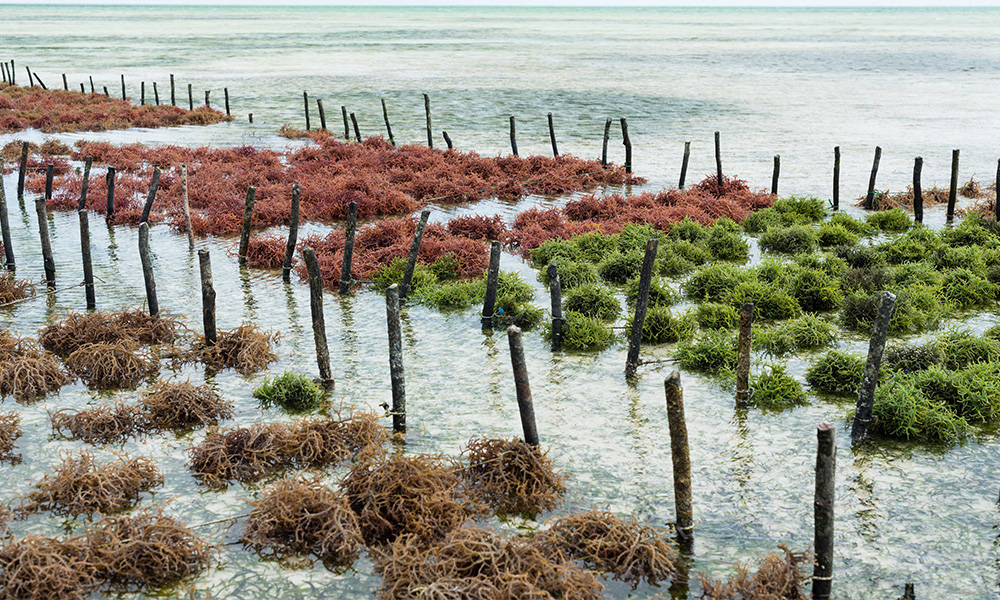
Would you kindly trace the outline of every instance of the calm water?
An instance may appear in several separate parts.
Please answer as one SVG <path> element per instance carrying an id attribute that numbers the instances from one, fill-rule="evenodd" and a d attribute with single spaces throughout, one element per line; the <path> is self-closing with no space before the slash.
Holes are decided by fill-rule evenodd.
<path id="1" fill-rule="evenodd" d="M 517 115 L 521 154 L 549 152 L 544 114 L 554 112 L 561 152 L 596 157 L 605 117 L 628 117 L 637 170 L 656 188 L 675 183 L 684 140 L 692 140 L 691 180 L 713 169 L 711 132 L 722 130 L 725 169 L 766 187 L 774 153 L 782 156 L 781 192 L 828 195 L 833 145 L 843 147 L 842 200 L 864 193 L 874 144 L 884 148 L 879 188 L 905 186 L 914 156 L 925 157 L 924 184 L 947 182 L 951 148 L 962 148 L 961 177 L 993 178 L 998 152 L 996 100 L 1000 91 L 1000 10 L 726 10 L 237 8 L 7 7 L 0 40 L 0 56 L 31 66 L 51 88 L 65 71 L 72 87 L 93 74 L 96 83 L 118 93 L 121 72 L 137 97 L 139 81 L 158 82 L 163 100 L 174 72 L 182 102 L 191 82 L 198 100 L 211 88 L 214 105 L 228 86 L 236 122 L 212 127 L 61 135 L 61 140 L 100 139 L 154 143 L 285 145 L 273 132 L 282 123 L 302 124 L 302 89 L 324 100 L 332 130 L 340 126 L 339 105 L 357 113 L 364 134 L 382 132 L 379 98 L 387 99 L 397 141 L 424 142 L 422 92 L 431 94 L 437 144 L 446 129 L 459 147 L 491 154 L 508 151 L 507 116 Z M 950 449 L 889 447 L 853 454 L 842 426 L 838 438 L 836 591 L 839 598 L 894 598 L 912 580 L 920 597 L 999 598 L 997 440 L 993 437 Z M 715 381 L 683 375 L 692 450 L 697 534 L 695 570 L 718 574 L 785 541 L 800 548 L 810 544 L 815 427 L 822 420 L 844 425 L 850 407 L 812 398 L 811 405 L 778 414 L 734 412 L 732 396 Z M 665 526 L 674 515 L 669 450 L 662 387 L 669 365 L 643 366 L 635 386 L 623 381 L 624 345 L 598 354 L 552 354 L 538 333 L 525 339 L 541 437 L 571 486 L 564 510 L 600 507 Z M 514 436 L 520 432 L 505 338 L 481 333 L 475 313 L 444 314 L 415 305 L 403 313 L 410 410 L 407 451 L 458 453 L 469 436 Z M 285 287 L 273 273 L 239 270 L 225 238 L 199 241 L 212 250 L 221 328 L 247 319 L 284 332 L 276 369 L 314 370 L 307 289 L 297 282 Z M 364 291 L 352 299 L 325 298 L 337 400 L 352 408 L 375 407 L 390 398 L 383 299 Z M 378 584 L 364 559 L 344 576 L 321 569 L 288 570 L 226 545 L 215 568 L 192 584 L 221 597 L 366 597 Z M 182 438 L 159 436 L 125 444 L 128 453 L 154 455 L 166 479 L 154 496 L 189 524 L 206 523 L 243 514 L 259 486 L 202 493 L 188 473 L 184 451 L 205 432 Z M 2 466 L 4 499 L 27 490 L 63 451 L 85 445 L 52 439 L 46 411 L 95 402 L 98 396 L 77 384 L 35 406 L 4 403 L 24 416 L 23 464 Z M 92 225 L 99 306 L 140 305 L 144 298 L 134 229 Z M 152 232 L 160 305 L 200 328 L 197 262 L 180 236 L 158 226 Z M 53 315 L 85 306 L 79 287 L 0 311 L 1 325 L 31 335 Z M 34 210 L 17 208 L 14 177 L 5 177 L 21 276 L 41 277 Z M 61 286 L 80 280 L 76 216 L 54 213 L 50 223 Z M 233 424 L 288 418 L 259 408 L 248 391 L 259 378 L 223 373 L 210 380 L 238 406 Z M 515 204 L 488 202 L 436 211 L 437 220 L 465 212 L 514 214 L 530 205 L 561 203 L 563 199 L 529 198 Z M 41 515 L 15 525 L 17 532 L 59 533 L 61 520 Z M 505 254 L 502 268 L 517 270 L 536 285 L 536 302 L 549 303 L 529 266 Z M 215 542 L 235 542 L 241 529 L 221 524 L 198 529 Z M 978 330 L 997 320 L 997 313 L 964 318 Z M 866 340 L 845 336 L 840 347 L 863 353 Z M 647 358 L 667 358 L 671 347 L 644 349 Z M 800 380 L 807 363 L 795 360 L 788 367 Z M 927 222 L 940 228 L 944 216 L 932 209 Z M 182 374 L 200 382 L 205 373 L 193 367 Z M 608 596 L 625 598 L 627 591 L 611 585 Z"/>

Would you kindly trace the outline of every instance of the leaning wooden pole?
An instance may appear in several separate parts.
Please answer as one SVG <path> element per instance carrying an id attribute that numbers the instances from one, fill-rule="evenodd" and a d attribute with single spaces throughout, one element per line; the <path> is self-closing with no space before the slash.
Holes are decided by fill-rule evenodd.
<path id="1" fill-rule="evenodd" d="M 396 146 L 391 127 L 388 115 L 386 103 L 384 98 L 381 100 L 382 110 L 388 138 L 392 146 Z"/>
<path id="2" fill-rule="evenodd" d="M 623 144 L 625 147 L 625 163 L 624 165 L 626 174 L 632 174 L 632 147 L 628 131 L 627 119 L 623 117 L 620 120 L 622 130 Z"/>
<path id="3" fill-rule="evenodd" d="M 833 572 L 835 480 L 836 457 L 836 428 L 828 423 L 821 423 L 816 429 L 818 438 L 815 480 L 814 511 L 814 543 L 815 559 L 812 580 L 812 600 L 827 600 L 831 598 Z"/>
<path id="4" fill-rule="evenodd" d="M 613 121 L 610 117 L 606 119 L 603 136 L 601 161 L 602 167 L 606 167 L 608 164 L 608 148 L 611 126 Z"/>
<path id="5" fill-rule="evenodd" d="M 327 128 L 325 112 L 322 101 L 323 100 L 318 98 L 316 101 L 317 103 L 317 108 L 320 119 L 320 129 L 323 131 L 327 131 Z"/>
<path id="6" fill-rule="evenodd" d="M 246 194 L 242 221 L 240 242 L 238 252 L 238 262 L 240 266 L 245 266 L 247 261 L 247 257 L 249 250 L 250 237 L 252 225 L 253 212 L 255 201 L 255 192 L 256 190 L 254 186 L 249 186 Z"/>
<path id="7" fill-rule="evenodd" d="M 550 111 L 547 116 L 549 132 L 553 155 L 554 157 L 558 157 L 559 155 L 556 138 L 554 130 L 553 114 Z"/>
<path id="8" fill-rule="evenodd" d="M 306 131 L 309 131 L 311 129 L 310 120 L 310 116 L 308 96 L 307 92 L 303 91 L 304 110 Z"/>
<path id="9" fill-rule="evenodd" d="M 875 391 L 877 384 L 879 371 L 896 297 L 893 293 L 885 291 L 880 294 L 880 302 L 870 342 L 866 364 L 859 392 L 856 411 L 852 426 L 852 447 L 863 443 L 867 438 L 872 419 Z"/>
<path id="10" fill-rule="evenodd" d="M 750 371 L 752 336 L 752 325 L 754 313 L 754 306 L 753 302 L 747 302 L 741 308 L 739 315 L 739 327 L 736 376 L 736 399 L 737 405 L 744 406 L 749 403 L 750 397 L 749 375 Z"/>
<path id="11" fill-rule="evenodd" d="M 658 238 L 650 238 L 647 242 L 644 259 L 639 281 L 639 291 L 636 303 L 635 311 L 632 321 L 625 372 L 627 377 L 633 377 L 639 364 L 639 355 L 644 325 L 648 304 L 649 293 L 658 246 Z"/>
<path id="12" fill-rule="evenodd" d="M 347 221 L 345 227 L 345 242 L 339 289 L 339 294 L 347 294 L 353 282 L 352 275 L 353 251 L 357 220 L 357 202 L 351 202 L 348 207 Z"/>
<path id="13" fill-rule="evenodd" d="M 429 96 L 425 93 L 423 96 L 425 109 L 426 121 L 426 127 L 428 146 L 433 149 L 433 143 L 432 126 L 430 105 Z"/>
<path id="14" fill-rule="evenodd" d="M 956 202 L 957 200 L 959 161 L 959 149 L 954 149 L 952 153 L 950 184 L 946 217 L 949 221 L 954 219 Z"/>
<path id="15" fill-rule="evenodd" d="M 481 315 L 481 322 L 484 327 L 491 326 L 496 309 L 495 307 L 497 295 L 500 259 L 500 241 L 492 241 L 487 279 L 487 284 L 483 307 Z"/>
<path id="16" fill-rule="evenodd" d="M 717 182 L 717 196 L 721 197 L 724 193 L 724 180 L 721 153 L 721 135 L 720 131 L 716 131 L 714 135 Z"/>
<path id="17" fill-rule="evenodd" d="M 176 94 L 174 74 L 169 74 L 170 86 L 170 91 L 171 105 L 176 107 Z"/>
<path id="18" fill-rule="evenodd" d="M 182 163 L 181 168 L 182 196 L 182 200 L 185 222 L 185 228 L 190 250 L 193 250 L 195 246 L 191 219 L 188 186 L 188 176 L 186 163 Z"/>
<path id="19" fill-rule="evenodd" d="M 402 355 L 402 345 L 399 288 L 397 284 L 393 284 L 386 289 L 386 301 L 387 323 L 389 350 L 390 375 L 392 394 L 392 405 L 391 410 L 394 434 L 404 434 L 406 430 L 406 415 L 405 376 Z"/>
<path id="20" fill-rule="evenodd" d="M 682 160 L 681 172 L 680 173 L 678 189 L 683 190 L 685 187 L 685 181 L 689 163 L 690 153 L 690 141 L 686 141 L 684 144 L 684 150 Z"/>
<path id="21" fill-rule="evenodd" d="M 772 181 L 771 192 L 772 195 L 778 195 L 778 184 L 780 172 L 780 155 L 775 155 L 773 161 Z"/>
<path id="22" fill-rule="evenodd" d="M 83 269 L 86 304 L 87 310 L 96 310 L 96 298 L 92 264 L 90 232 L 89 227 L 89 217 L 86 209 L 80 208 L 78 210 L 80 230 L 81 248 L 81 253 Z"/>
<path id="23" fill-rule="evenodd" d="M 142 221 L 139 227 L 139 250 L 145 286 L 148 308 L 150 315 L 156 316 L 159 312 L 155 281 L 152 264 L 149 241 L 149 227 L 148 222 Z"/>
<path id="24" fill-rule="evenodd" d="M 116 180 L 116 168 L 108 166 L 106 174 L 106 187 L 107 191 L 106 200 L 106 209 L 105 216 L 106 220 L 110 222 L 114 219 L 115 209 L 115 197 L 114 199 Z"/>
<path id="25" fill-rule="evenodd" d="M 17 198 L 19 203 L 23 202 L 24 198 L 25 180 L 27 167 L 27 163 L 29 151 L 29 142 L 25 141 L 22 144 L 22 148 L 19 166 L 17 186 Z"/>
<path id="26" fill-rule="evenodd" d="M 875 190 L 877 174 L 881 155 L 881 148 L 876 146 L 870 178 L 864 206 L 865 209 L 870 210 L 873 208 L 874 202 Z"/>
<path id="27" fill-rule="evenodd" d="M 525 442 L 532 446 L 538 446 L 539 442 L 532 397 L 524 353 L 521 328 L 512 326 L 507 329 L 513 371 L 515 382 L 515 389 L 524 438 Z"/>
<path id="28" fill-rule="evenodd" d="M 677 534 L 679 544 L 689 549 L 693 541 L 693 517 L 691 468 L 687 429 L 684 413 L 683 394 L 679 372 L 673 371 L 664 382 L 669 432 L 671 443 L 671 457 L 672 461 Z"/>
<path id="29" fill-rule="evenodd" d="M 516 139 L 516 131 L 515 118 L 512 114 L 509 118 L 510 140 L 511 145 L 512 153 L 515 157 L 518 156 L 518 149 Z"/>
<path id="30" fill-rule="evenodd" d="M 315 252 L 311 247 L 307 246 L 303 250 L 303 257 L 305 261 L 309 280 L 310 294 L 310 305 L 314 337 L 320 381 L 324 387 L 329 388 L 333 386 L 334 382 L 332 375 L 326 334 L 323 304 L 323 296 L 322 289 L 323 285 L 322 276 Z"/>
<path id="31" fill-rule="evenodd" d="M 419 250 L 424 229 L 429 218 L 430 213 L 430 209 L 426 209 L 422 212 L 416 228 L 404 276 L 399 289 L 399 296 L 401 301 L 406 298 L 416 265 Z"/>
<path id="32" fill-rule="evenodd" d="M 143 210 L 141 216 L 140 223 L 147 222 L 158 190 L 161 173 L 159 168 L 155 166 L 152 176 Z"/>
<path id="33" fill-rule="evenodd" d="M 290 276 L 297 239 L 299 219 L 300 197 L 300 187 L 298 183 L 294 183 L 292 187 L 291 209 L 289 231 L 286 246 L 286 250 L 283 263 L 282 278 L 284 282 L 290 282 Z"/>
<path id="34" fill-rule="evenodd" d="M 46 203 L 44 198 L 37 198 L 35 201 L 36 214 L 43 258 L 43 262 L 46 284 L 48 288 L 55 288 L 56 283 L 55 278 L 55 264 L 53 258 L 47 219 Z"/>
<path id="35" fill-rule="evenodd" d="M 216 293 L 214 287 L 209 249 L 200 249 L 198 253 L 200 270 L 200 275 L 202 299 L 203 325 L 206 345 L 211 346 L 215 344 L 217 340 L 216 317 Z"/>

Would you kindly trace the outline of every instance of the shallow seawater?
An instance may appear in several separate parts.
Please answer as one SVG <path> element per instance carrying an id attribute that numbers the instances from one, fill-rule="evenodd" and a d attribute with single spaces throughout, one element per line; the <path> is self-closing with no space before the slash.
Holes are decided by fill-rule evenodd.
<path id="1" fill-rule="evenodd" d="M 386 96 L 399 140 L 423 140 L 421 91 L 430 91 L 436 119 L 461 147 L 492 154 L 506 150 L 507 114 L 524 114 L 522 153 L 547 151 L 544 113 L 557 113 L 561 151 L 595 156 L 605 116 L 628 115 L 639 174 L 650 177 L 649 190 L 674 183 L 684 139 L 695 139 L 689 181 L 711 169 L 711 131 L 723 130 L 727 171 L 743 174 L 757 188 L 769 184 L 772 154 L 782 153 L 782 192 L 828 195 L 832 145 L 845 149 L 841 204 L 865 191 L 872 145 L 884 145 L 879 188 L 905 186 L 913 155 L 926 156 L 925 184 L 946 181 L 951 147 L 963 147 L 963 177 L 989 178 L 995 166 L 996 94 L 999 11 L 564 11 L 429 9 L 294 9 L 49 7 L 13 8 L 5 26 L 4 48 L 53 83 L 64 70 L 74 82 L 91 73 L 114 92 L 121 71 L 132 85 L 141 78 L 166 82 L 169 71 L 220 98 L 222 85 L 230 86 L 238 122 L 208 127 L 59 135 L 62 140 L 99 139 L 153 143 L 295 145 L 273 135 L 281 122 L 301 123 L 301 89 L 331 100 L 325 110 L 334 130 L 342 103 L 357 111 L 364 131 L 381 132 L 378 98 Z M 816 424 L 827 421 L 838 425 L 835 591 L 838 598 L 896 598 L 910 580 L 921 597 L 1000 598 L 1000 550 L 996 435 L 942 448 L 893 443 L 854 453 L 846 427 L 851 405 L 809 396 L 809 405 L 778 413 L 737 410 L 726 382 L 684 372 L 683 381 L 692 459 L 696 537 L 693 571 L 720 575 L 784 542 L 799 549 L 811 544 Z M 593 507 L 635 515 L 653 525 L 666 526 L 674 516 L 669 442 L 662 383 L 673 367 L 669 362 L 645 364 L 632 384 L 624 380 L 625 344 L 600 353 L 552 353 L 539 332 L 530 332 L 524 342 L 540 436 L 568 481 L 569 495 L 556 514 Z M 470 436 L 519 436 L 520 429 L 505 333 L 481 331 L 476 310 L 445 313 L 414 304 L 402 311 L 409 426 L 405 451 L 458 454 Z M 215 566 L 189 585 L 228 598 L 365 598 L 380 584 L 364 557 L 346 574 L 263 562 L 239 547 L 240 517 L 262 484 L 209 492 L 198 486 L 186 467 L 186 450 L 206 435 L 197 431 L 180 436 L 160 435 L 125 443 L 122 450 L 154 457 L 166 481 L 141 503 L 170 501 L 170 512 L 222 547 Z M 238 268 L 233 239 L 207 238 L 196 244 L 211 251 L 220 329 L 250 321 L 283 334 L 273 371 L 316 369 L 307 288 L 298 280 L 283 285 L 278 273 Z M 377 409 L 390 400 L 384 297 L 368 290 L 347 298 L 323 297 L 335 386 L 333 400 L 349 409 Z M 27 491 L 63 452 L 88 445 L 52 438 L 47 412 L 106 400 L 77 383 L 33 405 L 3 404 L 22 413 L 21 464 L 0 466 L 3 500 Z M 0 326 L 31 336 L 52 317 L 84 307 L 76 215 L 54 212 L 49 218 L 60 292 L 0 310 Z M 135 229 L 91 220 L 98 307 L 140 306 L 145 299 Z M 150 232 L 160 306 L 201 331 L 198 263 L 183 237 L 161 224 Z M 188 367 L 178 377 L 208 382 L 236 404 L 236 416 L 224 425 L 291 419 L 276 409 L 262 410 L 250 392 L 264 374 L 249 377 Z M 42 269 L 32 196 L 17 206 L 14 176 L 4 176 L 20 276 L 41 280 Z M 567 198 L 530 197 L 523 200 L 434 207 L 435 221 L 467 213 L 514 215 L 527 207 L 559 205 Z M 56 534 L 71 525 L 47 514 L 14 523 L 14 532 Z M 534 284 L 537 304 L 548 307 L 548 293 L 520 258 L 505 253 L 501 265 Z M 981 331 L 998 320 L 995 310 L 951 320 Z M 868 339 L 845 334 L 838 347 L 864 354 Z M 802 382 L 809 354 L 788 361 L 789 372 Z M 671 345 L 643 348 L 644 359 L 667 360 Z M 927 210 L 927 225 L 944 227 L 941 207 Z M 631 590 L 609 583 L 608 597 L 626 598 Z M 0 135 L 0 143 L 41 134 Z M 309 224 L 302 233 L 325 231 L 330 226 Z M 662 591 L 643 586 L 637 598 Z M 112 447 L 95 450 L 109 460 Z"/>

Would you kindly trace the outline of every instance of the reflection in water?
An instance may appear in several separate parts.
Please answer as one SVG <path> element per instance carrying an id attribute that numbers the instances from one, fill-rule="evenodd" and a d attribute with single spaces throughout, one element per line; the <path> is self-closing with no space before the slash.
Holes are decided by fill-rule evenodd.
<path id="1" fill-rule="evenodd" d="M 872 456 L 862 450 L 852 449 L 854 454 L 854 467 L 856 471 L 856 475 L 850 479 L 849 489 L 855 494 L 861 507 L 854 514 L 856 521 L 856 530 L 866 541 L 871 542 L 877 541 L 880 537 L 879 525 L 883 518 L 878 509 L 878 497 L 874 494 L 875 482 L 869 470 L 872 460 Z"/>
<path id="2" fill-rule="evenodd" d="M 732 457 L 732 466 L 731 471 L 739 487 L 739 497 L 744 505 L 749 501 L 747 494 L 752 494 L 754 490 L 750 485 L 754 471 L 754 448 L 747 422 L 748 408 L 737 406 L 734 411 L 732 422 L 735 436 L 730 438 Z"/>
<path id="3" fill-rule="evenodd" d="M 108 236 L 108 244 L 107 248 L 109 257 L 112 263 L 117 263 L 119 259 L 117 253 L 118 246 L 116 242 L 116 238 L 115 227 L 111 223 L 106 221 Z"/>
<path id="4" fill-rule="evenodd" d="M 358 375 L 360 363 L 359 344 L 353 305 L 354 297 L 348 294 L 339 296 L 342 327 L 340 336 L 344 346 L 342 356 L 344 372 L 342 376 L 347 377 L 354 377 Z M 292 289 L 289 285 L 289 295 Z"/>
<path id="5" fill-rule="evenodd" d="M 250 271 L 247 267 L 243 266 L 239 268 L 240 278 L 240 283 L 244 296 L 244 305 L 247 318 L 252 322 L 256 322 L 258 317 L 257 312 L 257 303 L 254 297 L 252 288 Z"/>

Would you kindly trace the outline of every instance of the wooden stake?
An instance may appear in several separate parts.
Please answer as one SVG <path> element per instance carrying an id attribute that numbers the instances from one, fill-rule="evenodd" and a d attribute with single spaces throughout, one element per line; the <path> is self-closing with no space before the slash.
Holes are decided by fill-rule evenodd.
<path id="1" fill-rule="evenodd" d="M 685 187 L 686 176 L 688 168 L 690 153 L 690 141 L 686 141 L 684 144 L 684 149 L 678 189 L 683 190 Z"/>
<path id="2" fill-rule="evenodd" d="M 532 398 L 524 354 L 521 329 L 516 326 L 511 326 L 507 329 L 518 406 L 521 420 L 524 441 L 531 446 L 538 446 L 539 442 Z"/>
<path id="3" fill-rule="evenodd" d="M 105 96 L 109 98 L 110 96 L 109 91 L 107 86 L 104 86 L 103 89 Z"/>
<path id="4" fill-rule="evenodd" d="M 916 600 L 914 585 L 911 581 L 904 584 L 904 593 L 900 600 Z"/>
<path id="5" fill-rule="evenodd" d="M 91 254 L 91 244 L 89 226 L 89 217 L 86 209 L 80 208 L 78 211 L 81 241 L 81 251 L 83 266 L 85 293 L 87 310 L 96 310 L 96 300 L 93 273 Z"/>
<path id="6" fill-rule="evenodd" d="M 852 426 L 852 447 L 863 443 L 867 438 L 872 416 L 874 397 L 882 357 L 896 298 L 893 293 L 885 291 L 881 293 L 876 321 L 873 327 L 865 369 L 859 392 L 856 412 Z"/>
<path id="7" fill-rule="evenodd" d="M 341 106 L 342 110 L 343 119 L 345 134 L 345 139 L 349 141 L 351 139 L 349 122 L 348 119 L 348 113 L 345 106 Z"/>
<path id="8" fill-rule="evenodd" d="M 153 82 L 154 99 L 155 105 L 159 106 L 160 104 L 158 94 L 158 90 L 157 83 Z"/>
<path id="9" fill-rule="evenodd" d="M 106 220 L 110 221 L 114 218 L 115 206 L 114 197 L 116 178 L 116 168 L 108 166 L 106 176 L 106 187 L 107 191 L 106 202 Z"/>
<path id="10" fill-rule="evenodd" d="M 171 105 L 176 107 L 175 84 L 174 74 L 169 74 L 170 84 L 170 91 Z"/>
<path id="11" fill-rule="evenodd" d="M 64 90 L 68 92 L 68 82 L 67 77 L 65 73 L 62 74 L 62 78 L 64 85 Z"/>
<path id="12" fill-rule="evenodd" d="M 53 189 L 54 165 L 49 163 L 46 168 L 45 195 L 46 204 L 51 201 Z"/>
<path id="13" fill-rule="evenodd" d="M 639 364 L 639 355 L 645 317 L 647 312 L 649 291 L 658 247 L 658 238 L 650 238 L 647 242 L 639 283 L 639 289 L 629 340 L 629 345 L 625 369 L 626 377 L 633 377 Z"/>
<path id="14" fill-rule="evenodd" d="M 210 109 L 210 90 L 205 90 L 205 106 Z"/>
<path id="15" fill-rule="evenodd" d="M 230 108 L 230 104 L 229 97 L 228 88 L 224 88 L 224 98 L 226 115 L 231 117 Z"/>
<path id="16" fill-rule="evenodd" d="M 679 371 L 674 371 L 664 381 L 669 433 L 671 441 L 671 451 L 676 517 L 676 527 L 679 544 L 689 549 L 693 542 L 693 517 L 691 467 L 687 431 L 684 413 L 683 393 Z"/>
<path id="17" fill-rule="evenodd" d="M 433 149 L 433 142 L 432 129 L 430 105 L 429 97 L 427 93 L 423 94 L 426 119 L 426 125 L 428 146 Z M 400 297 L 405 299 L 405 293 Z"/>
<path id="18" fill-rule="evenodd" d="M 626 174 L 632 174 L 632 148 L 628 132 L 627 121 L 623 116 L 620 120 L 623 138 L 623 143 L 625 147 L 625 170 Z"/>
<path id="19" fill-rule="evenodd" d="M 85 160 L 85 164 L 82 178 L 81 189 L 81 195 L 78 204 L 78 211 L 86 208 L 87 199 L 89 184 L 89 178 L 93 160 L 91 156 L 87 156 Z"/>
<path id="20" fill-rule="evenodd" d="M 323 308 L 322 277 L 315 251 L 307 245 L 303 250 L 303 255 L 306 265 L 309 279 L 310 293 L 310 304 L 317 359 L 321 384 L 326 388 L 331 388 L 334 384 L 331 371 Z"/>
<path id="21" fill-rule="evenodd" d="M 381 101 L 384 119 L 389 140 L 392 146 L 396 146 L 392 132 L 388 115 L 386 103 L 384 97 Z"/>
<path id="22" fill-rule="evenodd" d="M 5 268 L 12 272 L 16 270 L 15 259 L 12 245 L 9 221 L 9 216 L 5 191 L 1 180 L 0 183 L 0 235 L 1 233 L 5 256 Z"/>
<path id="23" fill-rule="evenodd" d="M 122 100 L 127 100 L 126 92 L 126 88 L 124 74 L 121 74 L 121 88 Z"/>
<path id="24" fill-rule="evenodd" d="M 299 220 L 300 194 L 300 187 L 298 183 L 294 183 L 292 189 L 291 209 L 289 229 L 285 255 L 283 265 L 282 278 L 285 283 L 290 282 L 290 274 L 296 245 Z"/>
<path id="25" fill-rule="evenodd" d="M 483 308 L 481 316 L 481 322 L 484 328 L 492 325 L 493 317 L 495 313 L 495 306 L 497 294 L 500 260 L 500 242 L 495 240 L 491 242 L 489 266 L 487 277 L 487 284 Z"/>
<path id="26" fill-rule="evenodd" d="M 399 289 L 399 296 L 401 301 L 406 298 L 415 268 L 418 254 L 423 232 L 430 214 L 430 209 L 426 209 L 422 211 L 421 216 L 416 228 L 413 242 L 411 248 L 405 273 Z"/>
<path id="27" fill-rule="evenodd" d="M 149 226 L 148 222 L 142 221 L 139 227 L 139 250 L 144 280 L 149 312 L 152 316 L 156 316 L 159 312 L 155 281 L 150 253 L 149 238 Z"/>
<path id="28" fill-rule="evenodd" d="M 608 146 L 610 135 L 610 131 L 612 122 L 612 118 L 607 118 L 604 129 L 602 149 L 602 157 L 601 159 L 602 167 L 606 167 L 608 163 L 607 157 L 608 151 Z"/>
<path id="29" fill-rule="evenodd" d="M 721 155 L 721 135 L 719 131 L 716 131 L 714 135 L 716 165 L 717 169 L 717 193 L 720 198 L 724 193 L 724 180 Z"/>
<path id="30" fill-rule="evenodd" d="M 393 433 L 403 434 L 406 430 L 406 414 L 405 377 L 402 356 L 402 347 L 400 313 L 400 300 L 398 284 L 393 284 L 386 289 L 386 305 L 389 351 L 390 374 L 392 393 L 392 407 Z"/>
<path id="31" fill-rule="evenodd" d="M 357 202 L 350 202 L 348 209 L 348 214 L 345 229 L 345 243 L 339 289 L 339 294 L 345 294 L 349 292 L 352 281 L 352 266 L 354 239 L 356 230 L 357 212 Z"/>
<path id="32" fill-rule="evenodd" d="M 953 220 L 955 212 L 955 207 L 957 198 L 959 159 L 959 149 L 954 149 L 952 153 L 951 172 L 949 194 L 947 209 L 947 220 Z"/>
<path id="33" fill-rule="evenodd" d="M 22 144 L 22 151 L 19 165 L 17 189 L 17 198 L 19 203 L 23 203 L 24 196 L 25 178 L 26 174 L 29 149 L 29 142 L 25 141 Z"/>
<path id="34" fill-rule="evenodd" d="M 750 400 L 749 378 L 752 338 L 752 325 L 754 313 L 754 306 L 753 302 L 747 302 L 742 307 L 740 311 L 736 381 L 736 401 L 738 406 L 745 406 Z"/>
<path id="35" fill-rule="evenodd" d="M 877 173 L 881 154 L 881 148 L 876 146 L 872 168 L 864 208 L 870 211 L 873 207 Z"/>
<path id="36" fill-rule="evenodd" d="M 304 109 L 306 130 L 308 131 L 311 129 L 310 124 L 309 104 L 308 99 L 308 95 L 306 91 L 303 91 Z"/>
<path id="37" fill-rule="evenodd" d="M 447 132 L 448 131 L 443 131 L 442 133 L 448 149 L 453 149 L 453 145 L 452 141 Z"/>
<path id="38" fill-rule="evenodd" d="M 361 142 L 361 137 L 358 122 L 356 118 L 355 113 L 351 112 L 350 116 L 354 131 L 355 135 L 355 141 L 359 143 Z"/>
<path id="39" fill-rule="evenodd" d="M 91 94 L 95 94 L 95 88 L 93 78 L 92 76 L 89 76 L 89 80 L 91 92 Z M 45 87 L 43 83 L 42 85 L 43 89 Z"/>
<path id="40" fill-rule="evenodd" d="M 145 83 L 143 80 L 141 83 L 140 104 L 144 106 L 145 104 Z M 83 86 L 83 84 L 81 84 L 81 89 Z"/>
<path id="41" fill-rule="evenodd" d="M 839 211 L 839 195 L 840 173 L 840 164 L 841 160 L 840 147 L 836 146 L 834 149 L 834 155 L 833 188 L 833 195 L 832 202 L 834 211 Z"/>
<path id="42" fill-rule="evenodd" d="M 217 340 L 216 319 L 216 293 L 214 288 L 211 263 L 209 250 L 201 248 L 198 252 L 200 272 L 203 312 L 203 323 L 206 345 L 211 346 L 215 344 Z"/>
<path id="43" fill-rule="evenodd" d="M 248 113 L 248 121 L 251 125 L 253 122 L 253 113 L 251 112 L 252 113 Z"/>
<path id="44" fill-rule="evenodd" d="M 82 82 L 81 81 L 80 86 L 81 94 L 86 94 L 85 84 Z"/>
<path id="45" fill-rule="evenodd" d="M 188 87 L 189 105 L 189 111 L 193 111 L 194 110 L 193 101 L 193 95 L 192 84 L 188 84 L 187 89 Z"/>
<path id="46" fill-rule="evenodd" d="M 255 186 L 249 186 L 246 195 L 241 230 L 241 235 L 238 253 L 238 263 L 241 267 L 246 265 L 247 257 L 249 246 L 252 223 L 253 210 L 255 202 Z"/>
<path id="47" fill-rule="evenodd" d="M 922 157 L 916 157 L 914 162 L 913 177 L 913 194 L 914 198 L 913 203 L 914 218 L 917 223 L 923 223 L 923 204 L 921 183 Z"/>
<path id="48" fill-rule="evenodd" d="M 316 98 L 318 112 L 320 119 L 321 130 L 326 131 L 327 129 L 325 113 L 323 106 L 322 99 Z"/>
<path id="49" fill-rule="evenodd" d="M 557 351 L 561 350 L 563 339 L 563 329 L 564 319 L 562 313 L 561 288 L 561 283 L 558 271 L 558 266 L 554 263 L 550 263 L 547 267 L 547 275 L 549 282 L 551 304 L 552 322 L 552 330 L 551 343 L 552 351 Z"/>
<path id="50" fill-rule="evenodd" d="M 186 163 L 182 163 L 181 167 L 182 195 L 183 206 L 185 221 L 185 228 L 188 240 L 190 250 L 194 250 L 194 240 L 191 219 L 189 202 L 187 170 Z"/>
<path id="51" fill-rule="evenodd" d="M 814 537 L 815 559 L 812 580 L 812 600 L 828 600 L 831 596 L 833 569 L 834 529 L 835 474 L 836 462 L 836 428 L 828 423 L 820 423 L 817 428 L 817 450 L 814 507 Z"/>
<path id="52" fill-rule="evenodd" d="M 510 128 L 510 140 L 511 144 L 512 152 L 514 156 L 518 156 L 518 150 L 516 140 L 516 133 L 515 118 L 512 114 L 509 118 Z"/>
<path id="53" fill-rule="evenodd" d="M 550 138 L 554 158 L 559 156 L 554 128 L 553 116 L 550 111 L 547 116 Z"/>
<path id="54" fill-rule="evenodd" d="M 780 171 L 780 155 L 775 155 L 773 165 L 772 179 L 771 194 L 776 196 L 778 193 L 778 183 Z"/>
<path id="55" fill-rule="evenodd" d="M 995 220 L 1000 223 L 1000 159 L 998 159 L 996 175 L 995 180 L 995 200 L 994 204 Z"/>
<path id="56" fill-rule="evenodd" d="M 161 173 L 159 168 L 155 166 L 153 173 L 145 204 L 141 216 L 140 222 L 148 222 L 148 218 L 157 193 Z"/>

